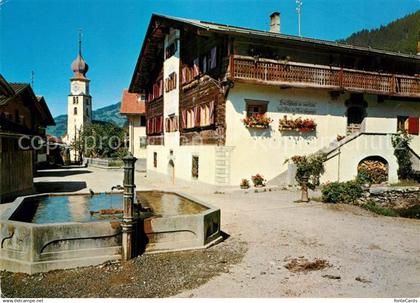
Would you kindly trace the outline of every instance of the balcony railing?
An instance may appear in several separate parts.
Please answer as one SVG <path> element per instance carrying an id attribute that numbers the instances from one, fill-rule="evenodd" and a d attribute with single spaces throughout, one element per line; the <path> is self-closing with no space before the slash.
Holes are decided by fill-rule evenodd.
<path id="1" fill-rule="evenodd" d="M 324 88 L 334 90 L 341 90 L 370 93 L 384 95 L 410 97 L 420 97 L 420 77 L 416 77 L 400 75 L 370 72 L 318 65 L 307 64 L 292 62 L 285 62 L 267 59 L 255 59 L 252 57 L 236 56 L 230 56 L 230 75 L 234 80 L 291 87 Z"/>

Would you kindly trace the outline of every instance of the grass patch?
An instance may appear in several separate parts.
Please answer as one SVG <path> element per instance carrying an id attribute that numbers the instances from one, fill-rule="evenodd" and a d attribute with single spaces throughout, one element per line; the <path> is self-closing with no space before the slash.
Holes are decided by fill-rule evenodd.
<path id="1" fill-rule="evenodd" d="M 382 207 L 376 204 L 375 202 L 371 201 L 364 204 L 362 205 L 363 209 L 364 207 L 365 209 L 380 215 L 394 217 L 396 217 L 400 215 L 395 211 L 391 209 Z"/>
<path id="2" fill-rule="evenodd" d="M 415 205 L 409 208 L 405 209 L 403 209 L 398 211 L 400 216 L 403 217 L 409 218 L 420 219 L 420 205 Z"/>

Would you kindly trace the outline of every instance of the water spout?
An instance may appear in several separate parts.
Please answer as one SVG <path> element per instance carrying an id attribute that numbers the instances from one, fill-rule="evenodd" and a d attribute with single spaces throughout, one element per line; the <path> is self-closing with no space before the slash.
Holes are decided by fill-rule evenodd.
<path id="1" fill-rule="evenodd" d="M 115 185 L 111 187 L 111 191 L 116 190 L 122 190 L 125 188 L 123 186 L 119 185 Z"/>

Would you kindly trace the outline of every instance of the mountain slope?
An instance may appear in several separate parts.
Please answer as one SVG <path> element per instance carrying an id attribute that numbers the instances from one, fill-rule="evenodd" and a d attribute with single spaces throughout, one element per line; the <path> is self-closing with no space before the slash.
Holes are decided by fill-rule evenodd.
<path id="1" fill-rule="evenodd" d="M 355 45 L 375 48 L 397 52 L 412 54 L 417 53 L 417 43 L 420 39 L 419 35 L 420 27 L 420 10 L 418 11 L 396 20 L 386 25 L 376 29 L 370 30 L 365 29 L 359 32 L 353 34 L 348 38 L 338 41 L 340 42 Z"/>
<path id="2" fill-rule="evenodd" d="M 108 122 L 114 123 L 120 127 L 122 127 L 127 123 L 127 119 L 119 113 L 121 103 L 120 102 L 101 108 L 92 111 L 93 116 L 93 120 L 103 121 Z M 63 136 L 67 131 L 67 115 L 60 115 L 54 118 L 56 125 L 54 126 L 49 126 L 47 129 L 47 133 L 54 136 L 59 137 Z"/>

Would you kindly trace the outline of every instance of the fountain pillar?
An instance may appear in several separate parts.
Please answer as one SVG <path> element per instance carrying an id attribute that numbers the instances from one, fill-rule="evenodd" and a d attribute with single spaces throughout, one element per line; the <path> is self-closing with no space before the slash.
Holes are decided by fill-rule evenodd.
<path id="1" fill-rule="evenodd" d="M 123 220 L 121 225 L 122 227 L 122 261 L 126 261 L 132 258 L 133 244 L 133 232 L 134 220 L 133 216 L 134 200 L 134 194 L 135 186 L 134 179 L 135 163 L 137 159 L 131 153 L 127 153 L 129 154 L 123 158 L 124 166 L 124 179 L 123 183 L 124 191 L 124 201 L 123 199 L 124 207 Z"/>

